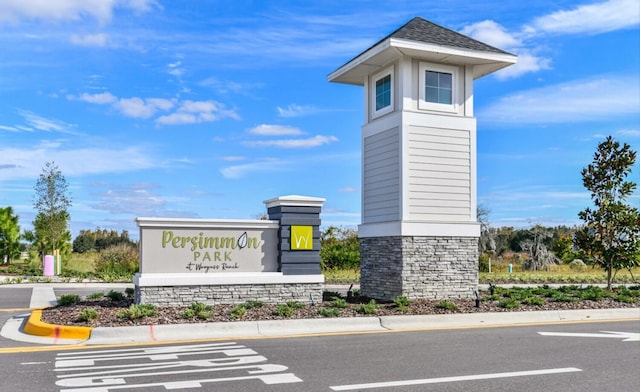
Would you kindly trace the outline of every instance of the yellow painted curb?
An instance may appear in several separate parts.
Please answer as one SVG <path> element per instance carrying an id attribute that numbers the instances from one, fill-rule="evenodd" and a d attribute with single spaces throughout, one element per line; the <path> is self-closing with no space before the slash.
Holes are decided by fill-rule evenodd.
<path id="1" fill-rule="evenodd" d="M 92 331 L 92 327 L 69 326 L 65 326 L 50 324 L 41 321 L 42 310 L 33 310 L 24 327 L 24 332 L 31 335 L 56 338 L 57 339 L 76 339 L 81 340 L 88 339 L 90 336 Z"/>

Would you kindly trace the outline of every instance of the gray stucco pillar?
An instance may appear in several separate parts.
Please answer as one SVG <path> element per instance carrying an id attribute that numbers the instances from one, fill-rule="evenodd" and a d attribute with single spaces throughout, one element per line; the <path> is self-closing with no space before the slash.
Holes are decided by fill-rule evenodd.
<path id="1" fill-rule="evenodd" d="M 280 225 L 278 239 L 279 261 L 279 270 L 285 275 L 312 275 L 321 274 L 320 265 L 320 213 L 325 199 L 321 198 L 292 195 L 271 199 L 264 202 L 267 208 L 269 220 L 279 221 Z"/>

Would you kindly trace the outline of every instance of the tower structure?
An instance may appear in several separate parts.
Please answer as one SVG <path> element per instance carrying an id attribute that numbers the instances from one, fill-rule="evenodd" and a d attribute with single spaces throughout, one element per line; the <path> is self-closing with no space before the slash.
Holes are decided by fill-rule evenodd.
<path id="1" fill-rule="evenodd" d="M 330 74 L 329 81 L 361 86 L 365 89 L 364 122 L 362 129 L 362 190 L 361 223 L 359 227 L 361 266 L 361 294 L 368 297 L 389 300 L 401 295 L 413 298 L 471 297 L 478 285 L 478 240 L 480 229 L 476 215 L 477 206 L 476 121 L 473 112 L 473 80 L 516 63 L 516 56 L 420 18 L 416 17 Z"/>

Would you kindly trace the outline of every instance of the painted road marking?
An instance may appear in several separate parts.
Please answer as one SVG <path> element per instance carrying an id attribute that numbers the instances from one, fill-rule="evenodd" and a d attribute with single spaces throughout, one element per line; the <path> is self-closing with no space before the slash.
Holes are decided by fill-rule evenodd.
<path id="1" fill-rule="evenodd" d="M 549 336 L 572 337 L 579 337 L 602 338 L 608 338 L 623 339 L 622 342 L 627 342 L 640 341 L 640 333 L 621 332 L 607 331 L 600 331 L 603 333 L 576 333 L 554 332 L 537 332 L 543 336 Z"/>
<path id="2" fill-rule="evenodd" d="M 333 386 L 329 388 L 335 391 L 344 391 L 368 389 L 378 388 L 406 386 L 429 384 L 482 380 L 502 378 L 532 376 L 578 372 L 583 370 L 571 367 L 569 368 L 562 368 L 512 372 L 459 376 L 424 379 L 408 380 L 384 382 Z"/>
<path id="3" fill-rule="evenodd" d="M 196 388 L 208 383 L 227 382 L 240 382 L 250 380 L 259 380 L 266 384 L 298 383 L 303 381 L 292 373 L 287 372 L 288 366 L 266 363 L 268 359 L 248 347 L 232 342 L 107 350 L 95 350 L 80 352 L 59 353 L 56 358 L 55 369 L 57 378 L 56 385 L 62 388 L 61 392 L 83 391 L 90 392 L 106 392 L 121 389 L 129 389 L 162 387 L 167 390 L 176 389 Z"/>

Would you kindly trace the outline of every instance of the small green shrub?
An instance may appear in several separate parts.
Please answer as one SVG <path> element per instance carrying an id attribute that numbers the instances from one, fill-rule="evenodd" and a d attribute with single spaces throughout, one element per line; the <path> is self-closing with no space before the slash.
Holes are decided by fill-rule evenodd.
<path id="1" fill-rule="evenodd" d="M 488 295 L 482 298 L 482 301 L 496 301 L 500 299 L 502 297 L 498 294 L 494 294 L 492 295 Z"/>
<path id="2" fill-rule="evenodd" d="M 546 303 L 545 299 L 538 296 L 530 296 L 525 298 L 521 301 L 525 304 L 530 305 L 542 306 Z"/>
<path id="3" fill-rule="evenodd" d="M 335 308 L 330 309 L 322 308 L 318 310 L 318 314 L 324 317 L 329 317 L 327 318 L 335 317 L 339 316 L 340 312 L 339 309 Z"/>
<path id="4" fill-rule="evenodd" d="M 520 302 L 516 300 L 512 299 L 508 298 L 510 299 L 505 299 L 498 302 L 498 307 L 508 309 L 512 309 L 517 308 L 520 306 Z"/>
<path id="5" fill-rule="evenodd" d="M 574 302 L 578 301 L 578 298 L 572 297 L 567 294 L 564 292 L 553 292 L 551 296 L 552 299 L 557 302 Z"/>
<path id="6" fill-rule="evenodd" d="M 259 308 L 263 307 L 264 305 L 264 303 L 260 301 L 252 300 L 244 303 L 243 305 L 246 309 Z"/>
<path id="7" fill-rule="evenodd" d="M 156 315 L 157 313 L 155 306 L 152 304 L 133 304 L 127 309 L 120 310 L 116 313 L 116 317 L 121 318 L 126 318 L 130 320 L 134 320 L 139 319 L 145 317 L 151 317 Z"/>
<path id="8" fill-rule="evenodd" d="M 582 289 L 578 291 L 578 295 L 581 300 L 586 300 L 599 301 L 606 297 L 611 296 L 608 292 L 599 287 L 595 286 L 589 286 L 588 288 Z"/>
<path id="9" fill-rule="evenodd" d="M 295 301 L 289 301 L 285 304 L 289 307 L 293 309 L 300 309 L 305 308 L 306 305 L 302 303 Z"/>
<path id="10" fill-rule="evenodd" d="M 80 302 L 81 299 L 79 295 L 75 294 L 62 294 L 59 299 L 58 301 L 58 305 L 63 306 L 67 306 L 74 305 Z"/>
<path id="11" fill-rule="evenodd" d="M 436 304 L 435 307 L 441 309 L 446 309 L 452 311 L 457 311 L 458 309 L 457 305 L 451 301 L 443 300 Z"/>
<path id="12" fill-rule="evenodd" d="M 281 317 L 285 317 L 287 318 L 292 316 L 294 312 L 294 309 L 287 304 L 278 304 L 276 310 L 276 314 Z"/>
<path id="13" fill-rule="evenodd" d="M 247 309 L 242 305 L 236 305 L 229 310 L 229 316 L 234 319 L 238 319 L 242 318 L 246 315 Z"/>
<path id="14" fill-rule="evenodd" d="M 88 308 L 81 310 L 78 316 L 78 321 L 81 322 L 90 322 L 98 318 L 99 314 L 97 310 L 91 308 Z"/>
<path id="15" fill-rule="evenodd" d="M 125 293 L 128 298 L 133 298 L 134 296 L 135 291 L 134 288 L 129 287 L 125 289 Z"/>
<path id="16" fill-rule="evenodd" d="M 341 298 L 341 294 L 337 292 L 333 291 L 324 291 L 323 294 L 323 301 L 327 302 L 332 300 L 335 298 Z"/>
<path id="17" fill-rule="evenodd" d="M 407 307 L 410 305 L 411 301 L 405 296 L 397 296 L 394 300 L 395 305 L 398 307 Z"/>
<path id="18" fill-rule="evenodd" d="M 330 302 L 328 304 L 329 307 L 341 309 L 348 308 L 349 306 L 348 302 L 345 299 L 341 298 L 335 298 Z"/>
<path id="19" fill-rule="evenodd" d="M 189 308 L 180 314 L 184 318 L 196 318 L 200 319 L 205 320 L 212 317 L 211 306 L 200 302 L 196 302 L 191 304 Z"/>
<path id="20" fill-rule="evenodd" d="M 626 294 L 622 294 L 622 293 L 615 296 L 615 300 L 619 302 L 626 303 L 634 303 L 635 301 L 635 299 L 630 296 Z"/>
<path id="21" fill-rule="evenodd" d="M 360 304 L 355 307 L 355 311 L 358 313 L 363 314 L 374 314 L 378 308 L 379 306 L 374 299 L 371 299 L 369 303 L 365 304 Z"/>
<path id="22" fill-rule="evenodd" d="M 105 296 L 109 298 L 113 301 L 121 301 L 126 299 L 126 298 L 125 294 L 119 291 L 110 290 Z"/>
<path id="23" fill-rule="evenodd" d="M 101 299 L 105 296 L 103 292 L 96 292 L 89 294 L 87 297 L 87 299 Z"/>

